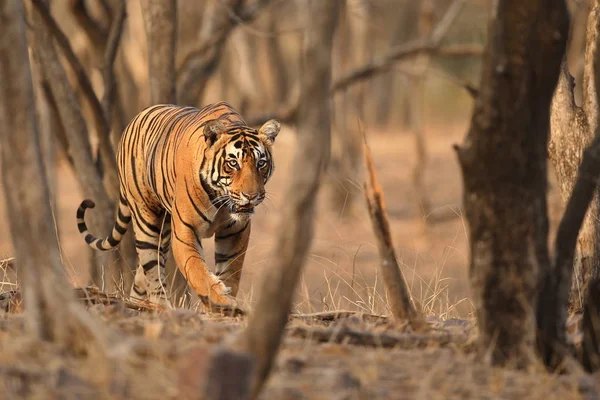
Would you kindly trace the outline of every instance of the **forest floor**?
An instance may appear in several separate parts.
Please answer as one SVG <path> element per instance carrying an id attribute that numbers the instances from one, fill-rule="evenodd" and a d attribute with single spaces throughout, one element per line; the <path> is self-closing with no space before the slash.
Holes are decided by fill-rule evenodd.
<path id="1" fill-rule="evenodd" d="M 379 316 L 388 314 L 387 300 L 377 270 L 377 251 L 362 193 L 360 177 L 352 182 L 340 182 L 330 175 L 320 196 L 314 240 L 299 286 L 293 311 L 296 315 L 349 309 L 354 314 L 331 321 L 303 316 L 291 317 L 273 375 L 261 395 L 261 399 L 482 399 L 495 398 L 560 399 L 599 398 L 600 390 L 591 377 L 580 372 L 565 376 L 550 375 L 537 368 L 527 371 L 492 368 L 475 359 L 472 345 L 477 335 L 468 288 L 468 254 L 467 231 L 460 207 L 462 190 L 460 172 L 450 145 L 461 141 L 467 126 L 431 128 L 427 131 L 428 164 L 425 184 L 434 210 L 425 217 L 415 203 L 410 181 L 415 152 L 412 137 L 406 133 L 379 132 L 368 137 L 386 201 L 396 252 L 412 295 L 428 318 L 433 330 L 424 337 Z M 182 309 L 157 314 L 133 311 L 118 305 L 96 305 L 91 308 L 122 340 L 111 344 L 108 358 L 92 355 L 85 359 L 65 355 L 51 345 L 34 343 L 24 334 L 21 314 L 0 313 L 0 398 L 98 398 L 98 386 L 107 388 L 106 398 L 182 398 L 184 366 L 193 363 L 194 349 L 205 344 L 216 345 L 235 335 L 246 323 L 245 317 L 228 318 Z M 279 208 L 283 201 L 295 140 L 291 130 L 284 128 L 275 146 L 276 173 L 267 187 L 271 199 L 257 210 L 239 297 L 245 307 L 252 311 L 263 270 L 269 266 L 268 258 L 276 235 Z M 74 286 L 87 282 L 87 250 L 76 230 L 75 211 L 82 198 L 71 171 L 62 165 L 59 170 L 55 213 L 64 263 Z M 328 188 L 343 186 L 356 195 L 355 208 L 345 203 L 331 206 Z M 551 184 L 548 196 L 552 236 L 562 208 L 555 185 Z M 13 255 L 6 224 L 0 224 L 0 258 Z M 0 293 L 14 288 L 9 275 L 0 284 Z M 206 244 L 206 254 L 211 254 L 211 243 Z"/>

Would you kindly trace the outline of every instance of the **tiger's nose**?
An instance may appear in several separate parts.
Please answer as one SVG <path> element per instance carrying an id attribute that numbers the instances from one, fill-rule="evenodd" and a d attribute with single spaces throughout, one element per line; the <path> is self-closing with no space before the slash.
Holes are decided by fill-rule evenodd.
<path id="1" fill-rule="evenodd" d="M 248 200 L 252 200 L 258 197 L 259 193 L 257 192 L 251 192 L 253 193 L 246 192 L 242 192 L 242 193 Z"/>

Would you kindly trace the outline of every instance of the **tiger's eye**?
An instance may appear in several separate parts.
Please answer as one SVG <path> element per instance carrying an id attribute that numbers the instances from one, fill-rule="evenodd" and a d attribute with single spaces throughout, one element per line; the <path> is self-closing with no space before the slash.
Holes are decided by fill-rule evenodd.
<path id="1" fill-rule="evenodd" d="M 260 168 L 264 168 L 267 164 L 266 160 L 259 160 L 257 165 L 259 169 Z"/>
<path id="2" fill-rule="evenodd" d="M 238 164 L 236 160 L 229 160 L 228 163 L 229 167 L 234 168 L 232 169 L 236 169 L 238 166 Z"/>

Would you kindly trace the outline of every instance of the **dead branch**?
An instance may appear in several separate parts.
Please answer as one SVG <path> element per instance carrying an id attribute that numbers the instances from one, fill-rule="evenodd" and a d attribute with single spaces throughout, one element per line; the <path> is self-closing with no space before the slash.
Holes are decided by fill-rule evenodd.
<path id="1" fill-rule="evenodd" d="M 379 315 L 360 312 L 340 310 L 331 311 L 302 314 L 290 314 L 289 319 L 311 320 L 315 320 L 327 322 L 330 322 L 355 316 L 365 320 L 376 321 L 387 321 L 388 317 L 383 315 Z"/>
<path id="2" fill-rule="evenodd" d="M 97 305 L 99 304 L 107 306 L 117 305 L 129 309 L 142 312 L 164 311 L 164 307 L 145 301 L 141 301 L 134 299 L 127 299 L 117 294 L 113 294 L 102 292 L 97 286 L 88 286 L 86 287 L 77 287 L 73 288 L 74 298 L 87 306 Z M 19 306 L 23 297 L 21 291 L 17 290 L 8 291 L 0 293 L 0 308 L 7 312 L 18 313 L 23 311 Z"/>
<path id="3" fill-rule="evenodd" d="M 271 369 L 274 358 L 277 353 L 288 317 L 297 281 L 302 270 L 307 252 L 311 244 L 315 203 L 321 175 L 326 167 L 330 156 L 330 123 L 331 119 L 328 89 L 331 82 L 331 53 L 336 17 L 339 5 L 338 1 L 314 1 L 308 3 L 307 15 L 320 15 L 319 22 L 312 25 L 306 30 L 303 51 L 304 60 L 310 60 L 310 68 L 303 68 L 300 76 L 302 91 L 300 105 L 297 112 L 298 126 L 298 136 L 302 137 L 295 155 L 292 174 L 293 178 L 290 182 L 278 229 L 279 234 L 275 246 L 278 250 L 271 259 L 271 266 L 267 270 L 262 282 L 258 302 L 245 330 L 237 342 L 239 346 L 256 357 L 257 365 L 253 387 L 253 397 L 257 396 Z"/>
<path id="4" fill-rule="evenodd" d="M 362 346 L 405 349 L 424 348 L 433 346 L 464 345 L 468 343 L 468 335 L 445 332 L 422 334 L 409 333 L 405 334 L 385 333 L 387 332 L 380 333 L 356 330 L 343 326 L 339 327 L 335 326 L 330 328 L 318 328 L 306 326 L 292 326 L 287 331 L 290 336 L 313 340 L 320 342 L 349 344 Z"/>
<path id="5" fill-rule="evenodd" d="M 390 299 L 390 304 L 392 315 L 397 322 L 408 321 L 414 329 L 420 329 L 425 325 L 423 320 L 411 302 L 407 286 L 398 265 L 393 244 L 383 196 L 383 192 L 378 182 L 365 134 L 363 129 L 365 163 L 368 175 L 364 183 L 365 196 L 374 232 L 377 240 L 379 252 L 381 259 L 380 268 Z"/>
<path id="6" fill-rule="evenodd" d="M 225 42 L 230 34 L 238 25 L 253 21 L 259 14 L 261 10 L 269 4 L 272 0 L 258 0 L 249 4 L 239 0 L 228 0 L 224 2 L 209 1 L 202 23 L 202 28 L 199 47 L 187 55 L 178 70 L 177 77 L 178 104 L 194 105 L 202 95 L 206 82 L 215 70 L 218 64 Z"/>
<path id="7" fill-rule="evenodd" d="M 110 127 L 101 104 L 82 65 L 72 49 L 68 39 L 51 15 L 48 7 L 43 0 L 31 0 L 42 18 L 50 33 L 54 38 L 68 61 L 77 78 L 78 83 L 91 108 L 99 140 L 100 151 L 103 158 L 103 165 L 107 180 L 110 184 L 107 188 L 110 196 L 113 200 L 118 198 L 118 187 L 119 181 L 117 173 L 116 157 L 110 141 Z"/>
<path id="8" fill-rule="evenodd" d="M 103 72 L 104 90 L 102 101 L 102 106 L 107 123 L 110 124 L 112 107 L 115 99 L 116 90 L 116 86 L 113 66 L 116 56 L 122 34 L 124 23 L 127 15 L 126 12 L 126 5 L 124 0 L 120 0 L 116 17 L 113 22 L 109 33 L 104 58 Z"/>

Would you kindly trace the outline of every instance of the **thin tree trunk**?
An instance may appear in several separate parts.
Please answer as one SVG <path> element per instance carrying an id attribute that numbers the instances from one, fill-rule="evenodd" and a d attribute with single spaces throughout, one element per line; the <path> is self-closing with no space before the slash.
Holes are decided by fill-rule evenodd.
<path id="1" fill-rule="evenodd" d="M 363 119 L 363 101 L 367 82 L 343 91 L 333 97 L 335 122 L 333 133 L 336 144 L 333 148 L 330 170 L 331 209 L 341 212 L 340 217 L 354 216 L 358 191 L 356 187 L 359 181 L 359 173 L 361 169 L 361 141 L 358 128 L 357 119 Z M 364 0 L 345 0 L 344 8 L 339 17 L 339 29 L 342 33 L 336 36 L 337 42 L 335 46 L 336 75 L 340 75 L 346 72 L 350 66 L 361 65 L 368 56 L 368 28 L 370 11 L 368 2 Z"/>
<path id="2" fill-rule="evenodd" d="M 462 145 L 456 147 L 464 181 L 464 206 L 470 233 L 470 278 L 480 334 L 479 339 L 480 355 L 489 355 L 492 364 L 525 366 L 534 358 L 536 333 L 535 312 L 538 299 L 537 292 L 540 279 L 544 277 L 550 264 L 547 245 L 548 226 L 546 197 L 547 183 L 547 149 L 550 104 L 559 73 L 561 59 L 564 54 L 569 25 L 567 8 L 562 0 L 541 1 L 499 0 L 491 9 L 486 50 L 483 63 L 482 79 L 469 131 Z"/>
<path id="3" fill-rule="evenodd" d="M 282 104 L 286 102 L 288 98 L 290 90 L 289 74 L 283 54 L 282 50 L 281 39 L 278 35 L 278 29 L 283 25 L 277 22 L 282 15 L 279 9 L 284 5 L 282 3 L 276 7 L 272 7 L 269 13 L 268 27 L 268 31 L 270 35 L 267 45 L 267 56 L 269 60 L 269 70 L 272 77 L 273 99 L 275 104 Z"/>
<path id="4" fill-rule="evenodd" d="M 583 79 L 582 106 L 578 107 L 575 103 L 575 95 L 573 81 L 567 70 L 566 62 L 552 103 L 551 122 L 551 136 L 549 146 L 549 155 L 555 169 L 562 199 L 565 204 L 571 195 L 577 176 L 578 168 L 582 161 L 583 151 L 592 141 L 598 122 L 598 100 L 594 83 L 596 79 L 593 66 L 600 37 L 600 1 L 593 0 L 588 18 Z M 597 189 L 590 205 L 579 236 L 574 264 L 574 277 L 572 281 L 570 297 L 570 308 L 574 310 L 582 310 L 588 282 L 592 279 L 600 277 L 600 201 L 599 192 Z"/>
<path id="5" fill-rule="evenodd" d="M 24 9 L 22 1 L 0 0 L 0 74 L 3 78 L 0 87 L 0 141 L 1 165 L 6 211 L 25 292 L 25 312 L 27 327 L 38 339 L 54 341 L 69 351 L 79 344 L 76 335 L 81 334 L 76 316 L 72 312 L 74 306 L 62 266 L 50 208 L 50 198 L 48 184 L 45 178 L 35 112 L 35 104 L 25 31 Z"/>
<path id="6" fill-rule="evenodd" d="M 78 181 L 85 197 L 93 199 L 96 204 L 96 210 L 91 215 L 91 228 L 100 235 L 109 233 L 115 217 L 113 205 L 105 189 L 94 163 L 87 128 L 81 113 L 81 109 L 74 92 L 67 80 L 66 74 L 59 60 L 52 37 L 45 25 L 38 10 L 32 7 L 31 12 L 33 24 L 33 34 L 32 55 L 38 71 L 42 71 L 54 98 L 65 130 Z M 100 284 L 103 280 L 101 274 L 102 270 L 100 266 L 109 267 L 111 258 L 109 254 L 95 254 L 97 264 L 92 266 L 91 277 L 93 282 Z M 113 282 L 109 279 L 109 286 Z"/>
<path id="7" fill-rule="evenodd" d="M 429 54 L 421 54 L 415 59 L 414 75 L 409 78 L 409 98 L 405 105 L 408 123 L 407 124 L 414 137 L 416 159 L 412 172 L 412 182 L 414 193 L 414 208 L 419 211 L 421 217 L 427 216 L 431 211 L 431 203 L 425 185 L 425 173 L 427 165 L 427 153 L 426 140 L 424 130 L 424 94 L 426 77 L 431 57 Z M 420 39 L 425 40 L 430 36 L 433 30 L 435 11 L 434 5 L 432 0 L 422 0 L 418 20 L 418 30 Z"/>
<path id="8" fill-rule="evenodd" d="M 302 93 L 298 115 L 298 127 L 299 147 L 295 155 L 293 178 L 288 187 L 287 200 L 283 208 L 278 230 L 279 234 L 275 247 L 279 250 L 271 259 L 271 267 L 267 269 L 261 285 L 260 295 L 255 309 L 241 338 L 242 348 L 254 355 L 257 362 L 257 369 L 253 392 L 255 398 L 269 374 L 274 357 L 277 353 L 296 287 L 312 237 L 315 201 L 320 179 L 327 165 L 330 151 L 330 106 L 329 89 L 331 82 L 331 47 L 339 1 L 308 0 L 306 10 L 309 23 L 304 42 L 304 57 L 301 72 Z"/>
<path id="9" fill-rule="evenodd" d="M 175 0 L 144 0 L 142 9 L 146 33 L 148 40 L 148 67 L 150 86 L 150 104 L 175 104 L 177 100 L 176 91 L 176 73 L 175 69 L 177 24 L 177 9 Z M 188 293 L 188 287 L 187 282 L 175 264 L 172 252 L 169 252 L 166 265 L 166 274 L 168 278 L 170 294 L 174 305 L 178 305 L 181 297 Z"/>
<path id="10" fill-rule="evenodd" d="M 177 9 L 175 0 L 144 0 L 142 4 L 142 11 L 148 44 L 148 57 L 150 92 L 151 104 L 168 103 L 174 104 L 176 100 L 175 69 L 176 38 L 177 32 Z"/>

